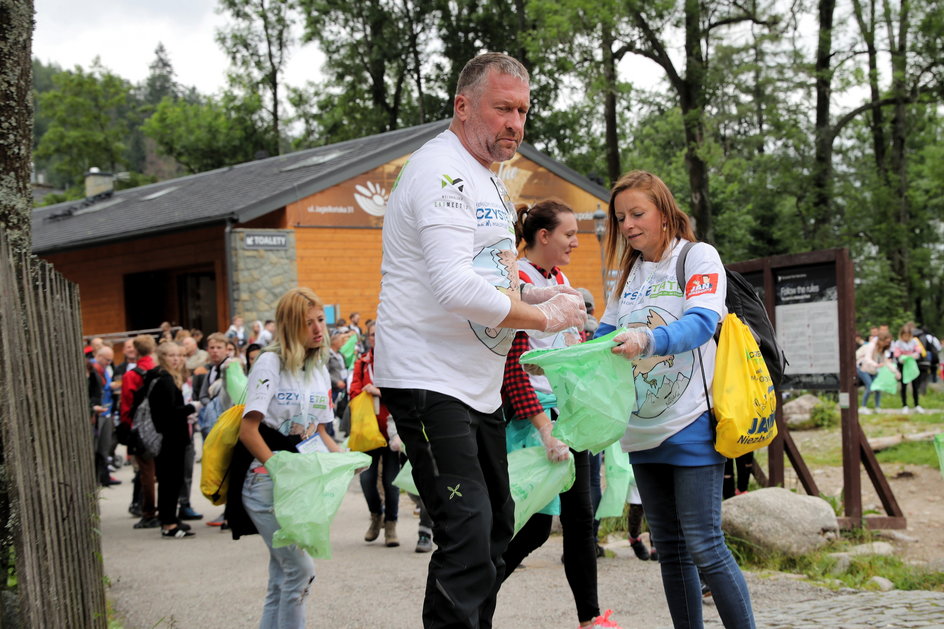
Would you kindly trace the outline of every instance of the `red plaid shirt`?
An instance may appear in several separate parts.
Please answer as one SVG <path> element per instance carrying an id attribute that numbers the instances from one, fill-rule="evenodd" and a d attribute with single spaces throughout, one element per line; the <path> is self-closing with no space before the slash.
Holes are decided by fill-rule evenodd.
<path id="1" fill-rule="evenodd" d="M 503 382 L 501 391 L 504 407 L 510 418 L 526 419 L 541 413 L 544 409 L 537 396 L 530 382 L 530 377 L 519 362 L 520 356 L 530 349 L 530 342 L 528 334 L 523 331 L 518 331 L 515 336 L 513 342 L 506 359 Z M 561 271 L 555 266 L 549 272 L 532 263 L 531 264 L 546 278 L 557 277 Z M 521 280 L 530 283 L 528 276 L 523 273 L 519 273 Z"/>

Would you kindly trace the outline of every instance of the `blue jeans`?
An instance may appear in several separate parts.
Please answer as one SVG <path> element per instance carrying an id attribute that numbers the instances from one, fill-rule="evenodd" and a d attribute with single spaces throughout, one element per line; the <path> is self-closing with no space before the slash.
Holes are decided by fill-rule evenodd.
<path id="1" fill-rule="evenodd" d="M 400 470 L 399 453 L 395 452 L 387 446 L 366 452 L 372 459 L 369 468 L 360 474 L 360 482 L 370 513 L 377 515 L 384 514 L 384 522 L 394 522 L 398 521 L 399 488 L 392 484 Z M 378 475 L 382 478 L 384 497 L 383 502 L 377 488 Z M 382 463 L 382 472 L 378 474 L 378 467 Z"/>
<path id="2" fill-rule="evenodd" d="M 663 464 L 633 464 L 635 477 L 655 547 L 658 551 L 664 590 L 675 629 L 701 628 L 703 624 L 699 572 L 710 588 L 723 624 L 728 629 L 751 629 L 755 627 L 749 592 L 743 575 L 726 545 L 721 528 L 721 509 L 724 462 L 706 466 L 686 467 Z"/>
<path id="3" fill-rule="evenodd" d="M 863 407 L 867 407 L 870 394 L 872 394 L 871 385 L 876 376 L 868 373 L 860 369 L 857 369 L 857 375 L 862 382 L 865 389 L 862 405 Z M 880 408 L 881 391 L 875 391 L 874 394 L 875 404 L 875 408 Z"/>
<path id="4" fill-rule="evenodd" d="M 294 545 L 277 548 L 272 547 L 273 535 L 280 527 L 274 514 L 273 501 L 273 481 L 269 475 L 249 472 L 246 476 L 242 494 L 245 510 L 263 538 L 270 552 L 268 585 L 259 629 L 302 629 L 306 628 L 305 613 L 305 602 L 311 585 L 315 577 L 313 560 L 306 552 Z"/>

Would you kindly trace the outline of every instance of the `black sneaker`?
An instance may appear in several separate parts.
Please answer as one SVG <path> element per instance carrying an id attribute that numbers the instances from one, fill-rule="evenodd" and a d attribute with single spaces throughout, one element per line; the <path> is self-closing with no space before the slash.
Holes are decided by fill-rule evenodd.
<path id="1" fill-rule="evenodd" d="M 646 561 L 650 559 L 650 554 L 644 543 L 638 538 L 630 538 L 630 545 L 634 552 L 638 560 Z"/>
<path id="2" fill-rule="evenodd" d="M 133 525 L 133 529 L 145 529 L 156 528 L 160 526 L 160 520 L 156 517 L 142 517 L 138 522 Z"/>
<path id="3" fill-rule="evenodd" d="M 655 547 L 651 547 L 649 553 L 649 559 L 652 561 L 658 561 L 658 557 L 659 558 L 657 549 Z"/>
<path id="4" fill-rule="evenodd" d="M 171 529 L 162 530 L 161 535 L 163 539 L 182 539 L 195 536 L 195 535 L 192 531 L 183 529 L 181 526 L 177 526 Z"/>
<path id="5" fill-rule="evenodd" d="M 139 518 L 142 516 L 142 512 L 141 505 L 136 502 L 132 502 L 129 506 L 128 510 L 131 515 Z"/>
<path id="6" fill-rule="evenodd" d="M 605 551 L 602 546 L 595 542 L 595 554 L 597 558 L 601 558 L 605 557 Z"/>

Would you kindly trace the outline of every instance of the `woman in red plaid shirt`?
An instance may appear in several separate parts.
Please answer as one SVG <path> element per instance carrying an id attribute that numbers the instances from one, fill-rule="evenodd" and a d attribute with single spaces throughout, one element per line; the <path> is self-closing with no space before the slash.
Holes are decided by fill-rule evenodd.
<path id="1" fill-rule="evenodd" d="M 563 532 L 565 573 L 574 597 L 580 627 L 619 627 L 609 617 L 610 611 L 601 617 L 597 594 L 596 547 L 593 529 L 593 512 L 590 495 L 590 474 L 589 453 L 573 451 L 550 434 L 556 414 L 556 399 L 546 377 L 526 373 L 519 362 L 520 356 L 529 349 L 563 347 L 580 341 L 579 330 L 572 329 L 547 335 L 518 331 L 506 360 L 502 390 L 503 404 L 508 421 L 507 440 L 509 451 L 522 447 L 542 445 L 551 461 L 562 461 L 574 457 L 576 477 L 572 487 L 526 523 L 511 541 L 503 557 L 506 565 L 506 579 L 528 554 L 543 545 L 550 533 L 552 516 L 559 513 Z M 559 267 L 569 264 L 572 251 L 578 246 L 576 217 L 571 208 L 558 201 L 546 200 L 529 207 L 519 207 L 516 234 L 519 247 L 523 244 L 523 256 L 518 262 L 520 281 L 540 287 L 570 283 Z"/>

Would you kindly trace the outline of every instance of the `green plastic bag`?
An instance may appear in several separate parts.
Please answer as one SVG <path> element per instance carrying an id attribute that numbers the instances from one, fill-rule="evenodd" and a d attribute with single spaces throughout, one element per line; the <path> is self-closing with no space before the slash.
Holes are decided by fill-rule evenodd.
<path id="1" fill-rule="evenodd" d="M 224 370 L 224 383 L 228 394 L 234 405 L 239 404 L 244 404 L 248 386 L 248 378 L 239 362 L 234 360 L 227 364 Z"/>
<path id="2" fill-rule="evenodd" d="M 530 420 L 516 419 L 506 423 L 506 452 L 510 453 L 516 450 L 531 447 L 543 447 L 539 434 L 536 428 L 531 424 Z M 559 496 L 555 496 L 550 502 L 537 512 L 550 515 L 560 515 L 560 500 Z"/>
<path id="3" fill-rule="evenodd" d="M 345 360 L 345 365 L 347 369 L 350 369 L 354 364 L 356 357 L 356 347 L 358 340 L 358 336 L 355 331 L 340 348 L 339 352 Z"/>
<path id="4" fill-rule="evenodd" d="M 530 351 L 521 356 L 520 363 L 540 366 L 544 371 L 557 397 L 559 415 L 552 434 L 576 451 L 590 450 L 594 454 L 600 452 L 623 436 L 635 403 L 635 392 L 632 362 L 609 351 L 616 345 L 612 340 L 622 329 L 588 342 L 564 348 Z"/>
<path id="5" fill-rule="evenodd" d="M 634 480 L 633 470 L 627 453 L 623 452 L 619 442 L 615 442 L 604 450 L 605 489 L 595 515 L 596 519 L 601 519 L 605 517 L 622 517 L 630 484 Z"/>
<path id="6" fill-rule="evenodd" d="M 913 356 L 901 356 L 902 370 L 902 384 L 908 384 L 917 378 L 920 372 L 916 360 Z"/>
<path id="7" fill-rule="evenodd" d="M 294 544 L 305 550 L 314 558 L 331 558 L 330 525 L 335 516 L 356 469 L 370 466 L 371 458 L 367 454 L 358 452 L 336 453 L 296 453 L 279 450 L 264 464 L 274 483 L 274 513 L 281 528 L 273 536 L 273 547 L 282 547 Z"/>
<path id="8" fill-rule="evenodd" d="M 508 467 L 511 495 L 515 503 L 515 534 L 536 513 L 543 508 L 557 495 L 570 489 L 575 479 L 575 467 L 573 456 L 562 462 L 548 461 L 544 447 L 530 447 L 515 450 L 508 454 Z"/>
<path id="9" fill-rule="evenodd" d="M 892 394 L 896 393 L 898 389 L 897 381 L 894 374 L 890 368 L 882 366 L 871 383 L 870 391 L 875 391 Z"/>
<path id="10" fill-rule="evenodd" d="M 939 464 L 942 476 L 944 478 L 944 433 L 940 433 L 935 435 L 934 441 L 937 454 L 939 460 Z"/>
<path id="11" fill-rule="evenodd" d="M 415 495 L 419 495 L 419 493 L 412 475 L 412 464 L 407 460 L 401 468 L 398 474 L 393 481 L 393 485 L 407 492 Z"/>

